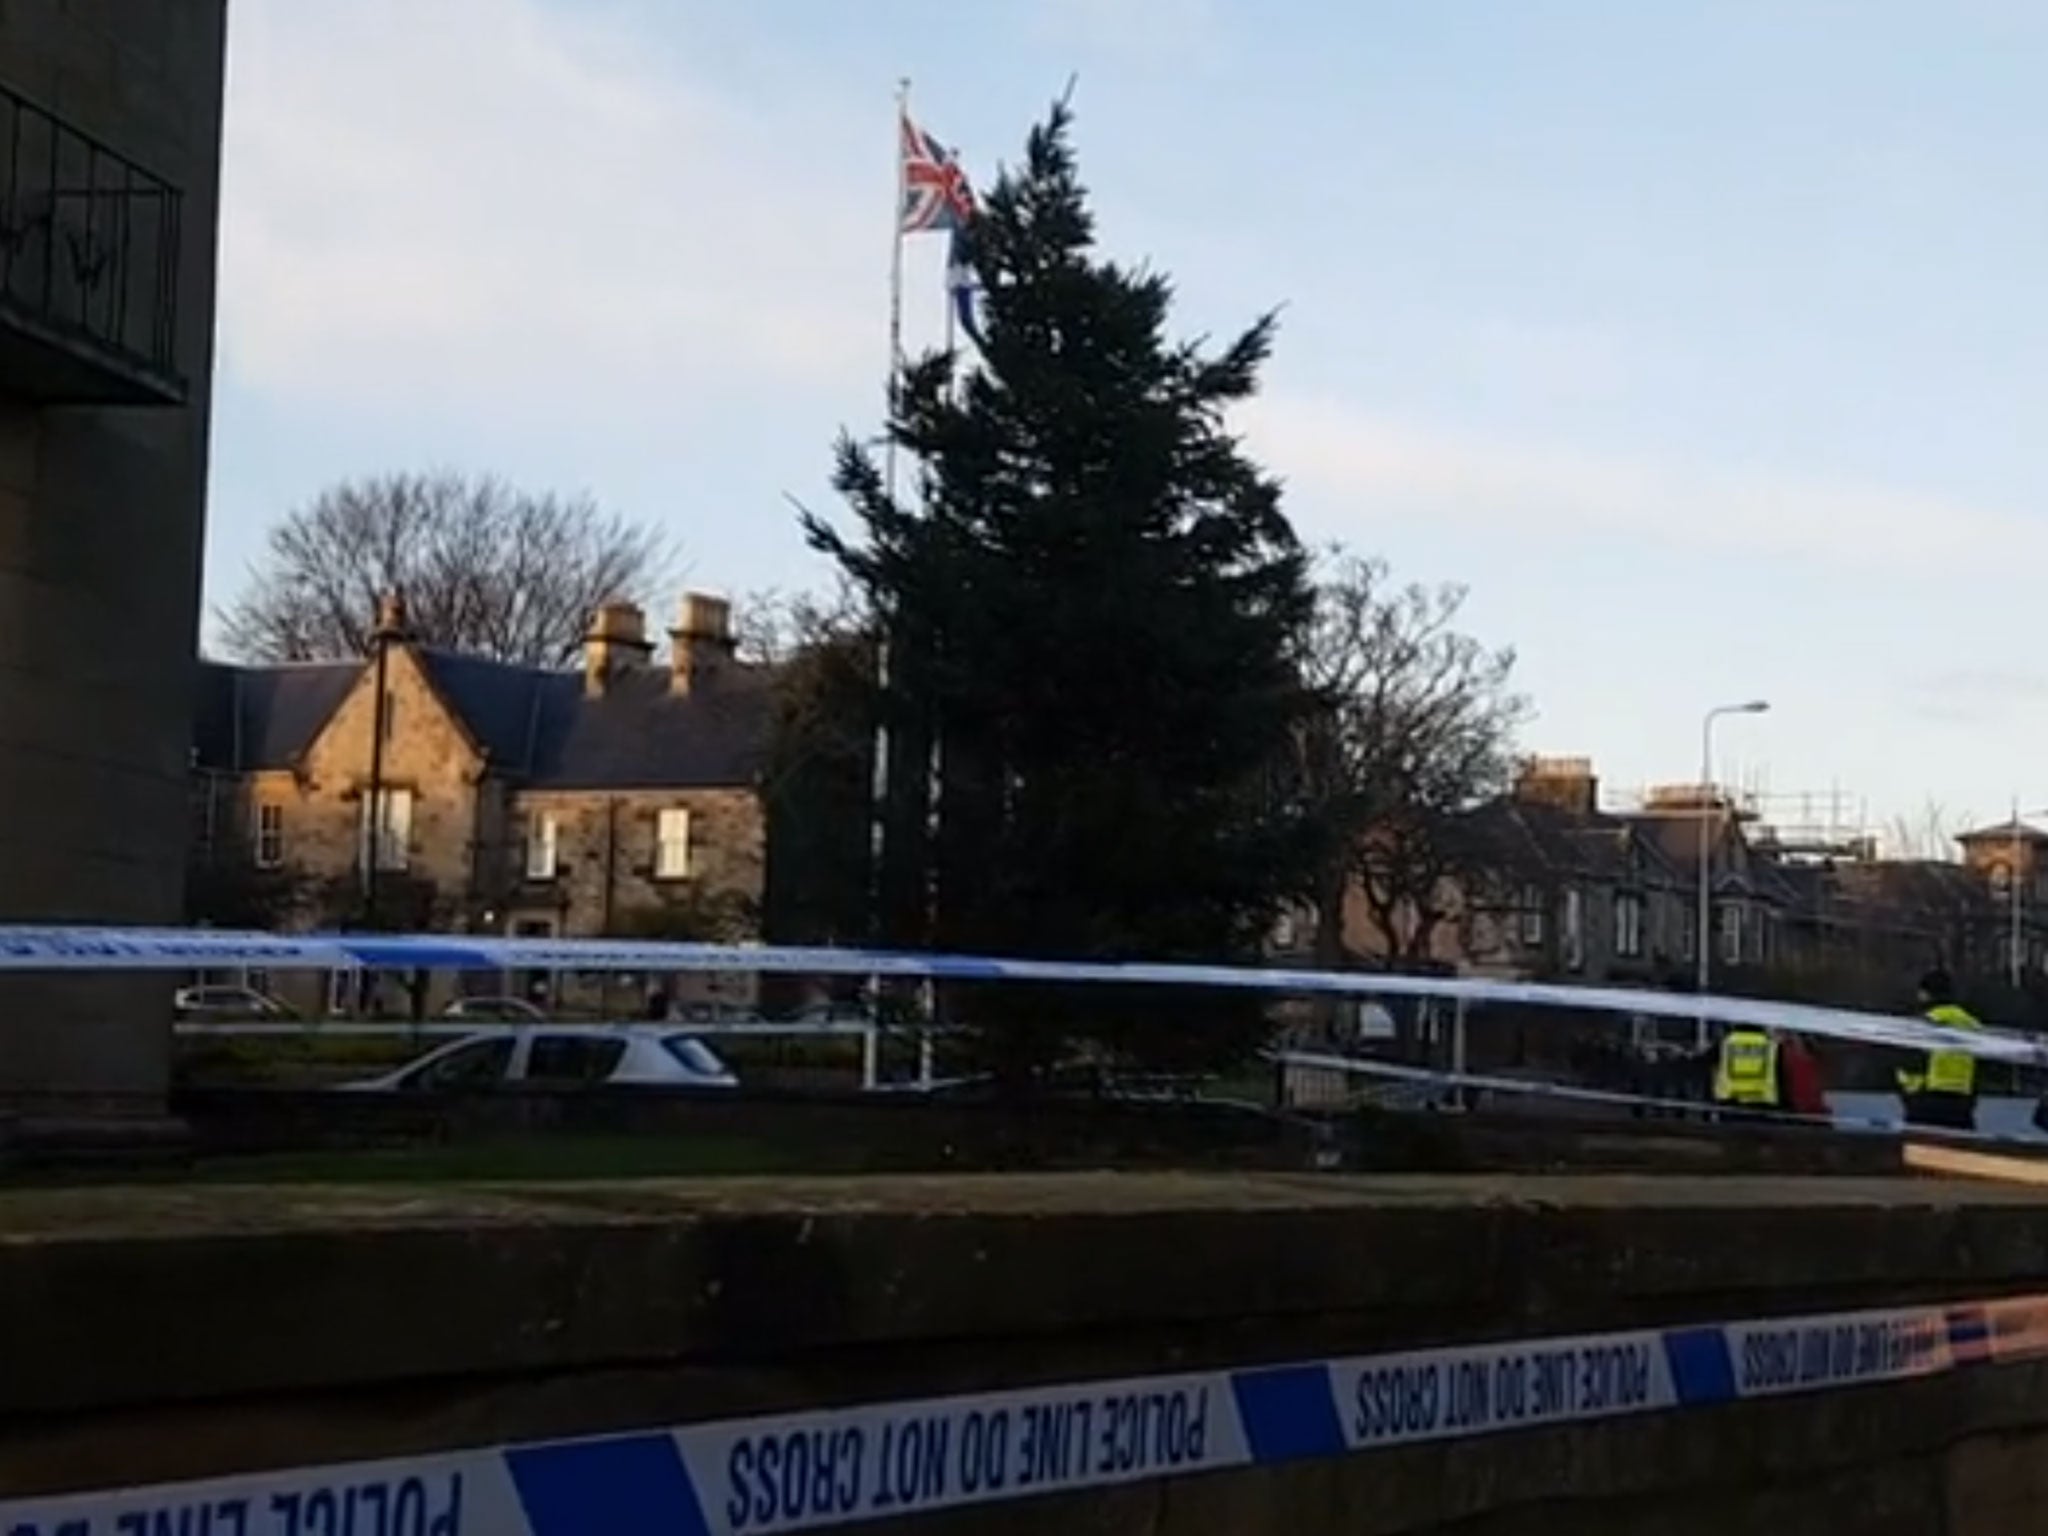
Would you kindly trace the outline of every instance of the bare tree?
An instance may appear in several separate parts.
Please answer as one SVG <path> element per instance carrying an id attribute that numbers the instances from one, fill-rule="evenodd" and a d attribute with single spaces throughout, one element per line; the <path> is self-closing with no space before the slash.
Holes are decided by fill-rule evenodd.
<path id="1" fill-rule="evenodd" d="M 594 610 L 607 599 L 639 595 L 666 579 L 674 557 L 671 542 L 652 527 L 604 513 L 589 497 L 523 492 L 495 478 L 472 479 L 445 473 L 386 475 L 336 484 L 275 526 L 245 589 L 220 615 L 223 640 L 231 654 L 252 661 L 336 659 L 364 652 L 381 595 L 402 590 L 414 632 L 430 643 L 529 665 L 561 665 L 574 656 Z"/>
<path id="2" fill-rule="evenodd" d="M 735 605 L 734 623 L 737 654 L 742 661 L 773 667 L 782 666 L 820 646 L 843 641 L 863 631 L 866 623 L 857 591 L 841 577 L 829 592 L 791 592 L 778 588 L 766 588 L 744 593 Z"/>
<path id="3" fill-rule="evenodd" d="M 1315 842 L 1313 904 L 1318 963 L 1333 964 L 1343 959 L 1343 913 L 1348 890 L 1358 888 L 1390 954 L 1409 959 L 1427 956 L 1435 930 L 1449 915 L 1444 898 L 1450 883 L 1476 872 L 1485 855 L 1470 812 L 1508 782 L 1514 733 L 1527 714 L 1526 702 L 1510 689 L 1514 652 L 1488 649 L 1456 628 L 1466 593 L 1460 587 L 1395 586 L 1384 563 L 1331 551 L 1320 562 L 1313 620 L 1304 640 L 1303 671 L 1322 704 L 1294 739 L 1293 774 Z"/>
<path id="4" fill-rule="evenodd" d="M 1958 816 L 1937 800 L 1929 797 L 1916 814 L 1894 814 L 1885 828 L 1883 840 L 1891 856 L 1904 859 L 1937 862 L 1955 862 L 1958 856 L 1956 836 L 1972 822 L 1968 816 Z"/>

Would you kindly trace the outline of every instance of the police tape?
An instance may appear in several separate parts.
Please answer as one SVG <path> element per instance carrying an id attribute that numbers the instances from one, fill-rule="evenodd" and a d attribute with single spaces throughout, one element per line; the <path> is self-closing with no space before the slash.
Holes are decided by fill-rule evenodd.
<path id="1" fill-rule="evenodd" d="M 403 970 L 758 973 L 978 982 L 998 981 L 1250 990 L 1290 995 L 1429 998 L 1561 1008 L 1782 1029 L 1922 1052 L 1937 1048 L 2026 1065 L 2048 1065 L 2048 1043 L 1999 1030 L 1947 1031 L 1916 1019 L 1757 999 L 1454 977 L 1167 963 L 1056 961 L 881 950 L 594 939 L 555 940 L 460 934 L 393 935 L 350 933 L 291 935 L 170 929 L 0 925 L 0 971 L 122 970 L 172 972 L 239 967 L 279 970 Z"/>
<path id="2" fill-rule="evenodd" d="M 2048 1356 L 2048 1295 L 1442 1347 L 1371 1356 L 1057 1385 L 790 1413 L 635 1432 L 35 1499 L 0 1500 L 0 1531 L 15 1536 L 619 1536 L 658 1530 L 682 1536 L 763 1536 L 1206 1473 L 1891 1382 Z"/>

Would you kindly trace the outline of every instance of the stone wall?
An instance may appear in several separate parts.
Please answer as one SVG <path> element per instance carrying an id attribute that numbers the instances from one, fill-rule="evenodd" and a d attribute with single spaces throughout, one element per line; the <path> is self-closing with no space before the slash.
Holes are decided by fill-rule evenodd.
<path id="1" fill-rule="evenodd" d="M 518 792 L 513 800 L 513 821 L 523 829 L 538 817 L 553 819 L 557 862 L 552 880 L 527 879 L 522 846 L 512 850 L 519 888 L 513 900 L 514 910 L 538 909 L 559 913 L 564 934 L 598 934 L 630 914 L 656 915 L 670 910 L 684 924 L 706 899 L 715 907 L 722 897 L 753 905 L 760 899 L 765 867 L 765 828 L 759 797 L 750 789 L 602 791 L 542 790 Z M 663 878 L 659 872 L 657 842 L 660 813 L 678 809 L 688 811 L 689 859 L 684 878 Z M 677 931 L 675 936 L 712 937 L 720 935 Z"/>
<path id="2" fill-rule="evenodd" d="M 0 1356 L 0 1511 L 14 1529 L 12 1499 L 597 1435 L 763 1414 L 1379 1354 L 1458 1344 L 1942 1304 L 2048 1290 L 2040 1192 L 1899 1179 L 1331 1178 L 1298 1175 L 1101 1175 L 724 1181 L 456 1189 L 86 1190 L 0 1196 Z M 1304 1418 L 1294 1459 L 870 1522 L 864 1529 L 938 1532 L 1137 1531 L 1163 1536 L 1236 1536 L 1243 1532 L 1710 1536 L 1756 1527 L 1785 1536 L 2014 1536 L 2038 1530 L 2048 1436 L 2048 1365 L 2039 1360 L 1762 1398 L 1335 1453 Z M 471 1479 L 462 1530 L 539 1528 L 481 1523 L 485 1486 Z M 727 1461 L 703 1462 L 701 1494 L 723 1510 Z M 643 1468 L 655 1437 L 623 1441 Z M 677 1497 L 675 1472 L 647 1496 Z M 591 1465 L 586 1499 L 609 1484 Z"/>
<path id="3" fill-rule="evenodd" d="M 386 795 L 410 794 L 411 812 L 402 868 L 380 871 L 395 885 L 404 877 L 430 883 L 445 901 L 460 905 L 471 895 L 478 866 L 479 802 L 485 763 L 477 748 L 439 699 L 411 651 L 394 645 L 386 660 L 387 713 L 379 780 Z M 364 804 L 371 785 L 375 720 L 376 667 L 367 667 L 305 756 L 285 818 L 286 856 L 315 878 L 346 878 L 357 869 Z"/>

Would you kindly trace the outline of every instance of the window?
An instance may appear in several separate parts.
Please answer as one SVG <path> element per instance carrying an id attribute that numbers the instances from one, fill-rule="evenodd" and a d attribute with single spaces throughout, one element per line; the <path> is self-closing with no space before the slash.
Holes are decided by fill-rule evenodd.
<path id="1" fill-rule="evenodd" d="M 360 832 L 361 842 L 359 855 L 366 864 L 371 852 L 373 820 L 375 827 L 375 849 L 376 867 L 380 870 L 401 871 L 409 868 L 409 848 L 412 825 L 413 797 L 411 789 L 383 789 L 376 797 L 376 813 L 373 819 L 369 797 L 364 798 Z"/>
<path id="2" fill-rule="evenodd" d="M 2008 895 L 2011 889 L 2013 877 L 2011 866 L 2003 860 L 1992 864 L 1989 869 L 1989 884 L 1994 894 L 2001 897 Z"/>
<path id="3" fill-rule="evenodd" d="M 545 881 L 554 879 L 557 871 L 557 821 L 553 815 L 535 814 L 528 817 L 525 850 L 525 877 L 532 881 Z"/>
<path id="4" fill-rule="evenodd" d="M 1563 950 L 1563 963 L 1567 969 L 1575 971 L 1582 969 L 1584 964 L 1583 901 L 1582 891 L 1575 887 L 1568 887 L 1564 893 L 1561 905 L 1560 926 L 1560 938 Z"/>
<path id="5" fill-rule="evenodd" d="M 1726 903 L 1718 909 L 1720 959 L 1724 964 L 1737 965 L 1744 960 L 1744 915 L 1742 907 L 1735 903 Z"/>
<path id="6" fill-rule="evenodd" d="M 211 852 L 217 834 L 218 796 L 215 774 L 207 773 L 201 776 L 193 797 L 194 837 L 200 852 Z"/>
<path id="7" fill-rule="evenodd" d="M 691 814 L 687 808 L 667 808 L 658 812 L 655 879 L 672 880 L 687 878 L 691 872 L 691 850 L 690 846 Z"/>
<path id="8" fill-rule="evenodd" d="M 721 1077 L 727 1072 L 726 1064 L 697 1038 L 685 1035 L 672 1035 L 664 1038 L 663 1043 L 671 1055 L 686 1071 L 698 1076 Z"/>
<path id="9" fill-rule="evenodd" d="M 1642 956 L 1644 946 L 1644 899 L 1638 894 L 1626 892 L 1617 895 L 1614 904 L 1614 950 L 1618 957 L 1635 958 Z"/>
<path id="10" fill-rule="evenodd" d="M 1696 961 L 1698 956 L 1698 931 L 1695 918 L 1692 914 L 1685 914 L 1678 926 L 1678 947 L 1682 960 L 1689 962 Z"/>
<path id="11" fill-rule="evenodd" d="M 463 1043 L 444 1054 L 429 1058 L 402 1080 L 407 1088 L 422 1091 L 455 1091 L 493 1086 L 502 1080 L 513 1050 L 513 1041 L 509 1035 Z"/>
<path id="12" fill-rule="evenodd" d="M 283 861 L 283 806 L 276 804 L 258 805 L 254 854 L 256 866 L 270 870 L 279 867 Z"/>
<path id="13" fill-rule="evenodd" d="M 586 1035 L 537 1035 L 531 1042 L 525 1076 L 527 1080 L 548 1085 L 593 1085 L 605 1082 L 616 1068 L 626 1049 L 624 1040 Z"/>
<path id="14" fill-rule="evenodd" d="M 1523 887 L 1519 900 L 1519 936 L 1522 943 L 1529 946 L 1540 945 L 1544 939 L 1544 902 L 1542 890 L 1534 886 Z"/>

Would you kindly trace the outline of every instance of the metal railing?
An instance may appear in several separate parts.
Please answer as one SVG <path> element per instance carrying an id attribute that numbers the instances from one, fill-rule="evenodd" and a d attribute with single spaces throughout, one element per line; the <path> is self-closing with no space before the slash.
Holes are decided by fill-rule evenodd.
<path id="1" fill-rule="evenodd" d="M 627 1029 L 657 1028 L 665 1032 L 723 1040 L 854 1039 L 860 1043 L 860 1085 L 866 1092 L 886 1088 L 916 1091 L 952 1086 L 965 1080 L 936 1075 L 934 1045 L 936 1038 L 960 1032 L 944 1026 L 904 1029 L 863 1019 L 771 1020 L 759 1018 L 710 1022 L 664 1019 L 461 1021 L 443 1017 L 428 1021 L 380 1020 L 367 1021 L 347 1018 L 179 1020 L 173 1027 L 177 1039 L 272 1039 L 281 1040 L 408 1039 L 418 1043 L 501 1034 L 515 1037 L 525 1032 L 602 1034 Z M 909 1039 L 916 1047 L 916 1076 L 893 1083 L 885 1083 L 881 1069 L 881 1044 L 893 1034 Z"/>
<path id="2" fill-rule="evenodd" d="M 181 190 L 4 85 L 0 85 L 0 307 L 29 325 L 131 371 L 140 370 L 165 394 L 183 394 L 176 362 L 177 291 L 182 211 Z"/>

